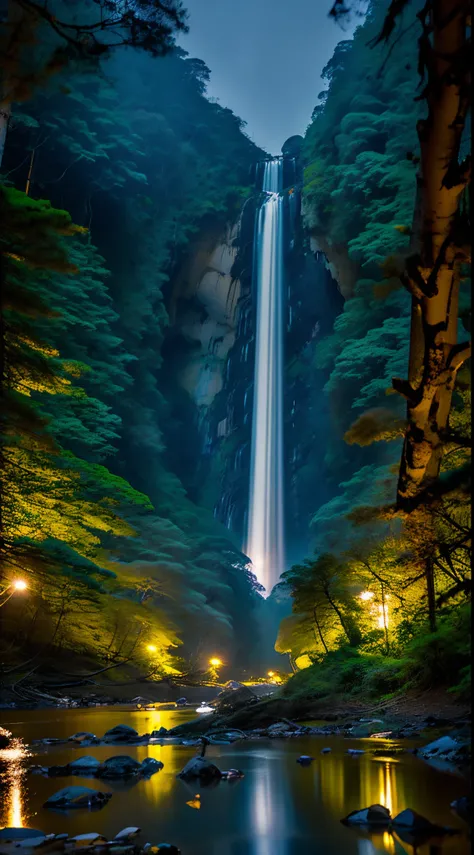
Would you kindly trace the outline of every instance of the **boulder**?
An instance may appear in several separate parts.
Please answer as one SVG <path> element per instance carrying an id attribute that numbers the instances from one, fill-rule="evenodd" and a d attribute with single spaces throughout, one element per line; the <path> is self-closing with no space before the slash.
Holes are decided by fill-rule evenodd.
<path id="1" fill-rule="evenodd" d="M 298 758 L 297 758 L 296 762 L 304 766 L 308 766 L 312 763 L 314 758 L 312 756 L 306 755 L 302 755 Z"/>
<path id="2" fill-rule="evenodd" d="M 446 735 L 430 743 L 422 748 L 418 749 L 419 756 L 424 757 L 441 757 L 459 749 L 460 745 L 461 744 L 448 735 Z"/>
<path id="3" fill-rule="evenodd" d="M 347 749 L 347 754 L 354 756 L 356 756 L 361 755 L 365 753 L 365 751 L 361 749 Z"/>
<path id="4" fill-rule="evenodd" d="M 323 747 L 325 748 L 321 749 L 321 754 L 325 754 L 330 753 L 332 749 L 329 747 Z"/>
<path id="5" fill-rule="evenodd" d="M 67 765 L 61 765 L 46 767 L 46 772 L 49 777 L 62 777 L 66 776 L 70 774 L 69 766 Z"/>
<path id="6" fill-rule="evenodd" d="M 189 761 L 181 772 L 176 776 L 185 781 L 199 779 L 203 783 L 221 779 L 222 774 L 216 765 L 205 758 L 195 757 Z"/>
<path id="7" fill-rule="evenodd" d="M 77 835 L 69 839 L 75 843 L 75 848 L 82 847 L 88 847 L 94 845 L 102 844 L 107 842 L 107 838 L 100 834 L 96 832 L 91 832 Z"/>
<path id="8" fill-rule="evenodd" d="M 94 789 L 78 786 L 72 786 L 61 789 L 48 798 L 43 807 L 47 808 L 62 809 L 74 809 L 105 806 L 112 796 L 112 793 L 98 791 Z"/>
<path id="9" fill-rule="evenodd" d="M 97 739 L 96 735 L 90 732 L 77 732 L 68 738 L 68 741 L 77 742 L 77 743 L 86 742 Z"/>
<path id="10" fill-rule="evenodd" d="M 459 830 L 434 824 L 430 821 L 412 809 L 405 809 L 393 819 L 392 826 L 398 837 L 404 842 L 414 846 L 419 846 L 428 841 L 433 837 L 438 837 L 444 835 L 459 834 Z"/>
<path id="11" fill-rule="evenodd" d="M 127 840 L 135 836 L 139 833 L 141 829 L 137 827 L 126 827 L 120 831 L 116 836 L 115 834 L 114 840 Z"/>
<path id="12" fill-rule="evenodd" d="M 402 829 L 407 829 L 415 834 L 429 832 L 433 832 L 434 833 L 440 830 L 440 827 L 435 825 L 414 810 L 408 808 L 404 810 L 393 819 L 392 824 L 395 830 Z"/>
<path id="13" fill-rule="evenodd" d="M 140 774 L 143 776 L 150 777 L 164 767 L 163 762 L 151 757 L 147 757 L 142 761 L 140 770 Z"/>
<path id="14" fill-rule="evenodd" d="M 97 777 L 102 778 L 124 778 L 134 776 L 140 774 L 142 766 L 137 760 L 127 755 L 119 755 L 108 758 L 98 768 L 96 772 Z"/>
<path id="15" fill-rule="evenodd" d="M 351 812 L 342 822 L 347 825 L 368 826 L 378 826 L 380 827 L 389 826 L 391 819 L 390 811 L 382 805 L 375 804 L 365 808 Z"/>
<path id="16" fill-rule="evenodd" d="M 152 731 L 151 736 L 153 738 L 158 738 L 163 737 L 167 735 L 168 731 L 165 727 L 162 726 L 157 730 Z"/>
<path id="17" fill-rule="evenodd" d="M 187 704 L 187 700 L 185 697 L 181 697 L 183 698 L 179 698 L 175 703 L 176 703 L 176 706 L 183 706 Z"/>
<path id="18" fill-rule="evenodd" d="M 89 774 L 95 774 L 101 765 L 100 761 L 91 755 L 87 755 L 78 758 L 70 763 L 68 767 L 70 774 L 78 774 L 82 773 Z"/>
<path id="19" fill-rule="evenodd" d="M 122 742 L 133 741 L 139 738 L 137 731 L 127 725 L 120 724 L 108 730 L 104 735 L 103 740 L 107 742 Z"/>
<path id="20" fill-rule="evenodd" d="M 26 839 L 30 839 L 45 838 L 45 833 L 41 831 L 29 828 L 10 827 L 6 827 L 0 830 L 0 840 L 7 841 L 18 841 Z"/>

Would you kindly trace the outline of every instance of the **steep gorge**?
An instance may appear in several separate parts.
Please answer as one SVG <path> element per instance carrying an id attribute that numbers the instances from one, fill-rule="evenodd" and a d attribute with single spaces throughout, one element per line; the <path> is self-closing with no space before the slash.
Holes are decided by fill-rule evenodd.
<path id="1" fill-rule="evenodd" d="M 219 233 L 205 233 L 191 246 L 186 259 L 173 280 L 168 307 L 171 326 L 165 348 L 166 371 L 173 371 L 173 365 L 179 364 L 175 377 L 196 408 L 194 424 L 201 456 L 194 485 L 196 499 L 209 507 L 242 547 L 246 541 L 249 488 L 255 346 L 256 282 L 252 274 L 255 248 L 255 224 L 260 196 L 261 170 L 257 170 L 254 195 L 245 202 L 238 220 Z M 323 388 L 327 378 L 324 372 L 314 367 L 312 356 L 319 339 L 330 333 L 343 305 L 343 298 L 325 255 L 313 248 L 311 235 L 303 224 L 301 210 L 302 167 L 299 154 L 301 138 L 292 138 L 283 146 L 285 243 L 284 249 L 285 293 L 284 326 L 285 330 L 284 405 L 285 529 L 287 533 L 287 565 L 302 558 L 309 548 L 309 521 L 316 508 L 330 499 L 334 489 L 325 460 L 329 414 Z"/>

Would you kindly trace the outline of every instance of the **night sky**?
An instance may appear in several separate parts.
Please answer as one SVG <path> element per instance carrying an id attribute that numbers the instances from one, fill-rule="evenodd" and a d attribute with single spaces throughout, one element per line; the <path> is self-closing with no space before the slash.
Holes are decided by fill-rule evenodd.
<path id="1" fill-rule="evenodd" d="M 222 106 L 228 107 L 247 122 L 247 134 L 270 154 L 278 154 L 284 141 L 293 134 L 304 134 L 320 92 L 326 85 L 319 75 L 332 55 L 337 42 L 352 37 L 356 19 L 344 29 L 327 16 L 332 0 L 185 0 L 184 5 L 188 9 L 190 32 L 179 39 L 179 44 L 192 55 L 201 58 L 211 70 L 211 80 L 207 95 L 218 99 Z"/>

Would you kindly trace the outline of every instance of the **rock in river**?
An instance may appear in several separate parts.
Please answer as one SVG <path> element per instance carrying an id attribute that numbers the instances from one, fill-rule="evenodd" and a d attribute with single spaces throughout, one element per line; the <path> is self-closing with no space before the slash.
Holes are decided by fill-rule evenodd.
<path id="1" fill-rule="evenodd" d="M 73 742 L 79 743 L 86 742 L 90 742 L 96 740 L 98 741 L 96 735 L 90 732 L 77 732 L 68 738 L 68 741 Z"/>
<path id="2" fill-rule="evenodd" d="M 448 735 L 445 735 L 438 739 L 419 749 L 418 752 L 419 756 L 427 758 L 443 757 L 452 753 L 458 750 L 460 746 L 459 742 L 458 742 Z"/>
<path id="3" fill-rule="evenodd" d="M 117 755 L 107 759 L 101 764 L 96 772 L 97 777 L 102 778 L 122 778 L 134 776 L 140 774 L 142 767 L 138 761 L 127 755 Z"/>
<path id="4" fill-rule="evenodd" d="M 199 779 L 203 784 L 214 780 L 218 780 L 222 778 L 222 774 L 216 765 L 204 758 L 200 757 L 194 757 L 189 761 L 181 772 L 176 776 L 184 780 L 190 780 Z"/>
<path id="5" fill-rule="evenodd" d="M 314 758 L 312 756 L 306 755 L 302 755 L 298 758 L 297 758 L 296 762 L 304 766 L 308 766 L 312 763 Z"/>
<path id="6" fill-rule="evenodd" d="M 107 742 L 125 742 L 134 741 L 139 738 L 137 731 L 127 725 L 119 724 L 107 731 L 103 736 L 103 740 Z"/>
<path id="7" fill-rule="evenodd" d="M 346 818 L 342 820 L 343 824 L 362 826 L 389 826 L 391 819 L 390 811 L 384 806 L 377 803 L 366 808 L 351 812 Z"/>
<path id="8" fill-rule="evenodd" d="M 36 839 L 45 837 L 45 833 L 36 829 L 13 827 L 6 827 L 0 830 L 0 840 L 7 841 L 18 841 L 28 839 Z"/>
<path id="9" fill-rule="evenodd" d="M 396 831 L 406 829 L 414 834 L 437 833 L 443 832 L 448 834 L 452 829 L 435 825 L 430 821 L 415 811 L 409 808 L 404 810 L 393 819 L 392 824 Z"/>
<path id="10" fill-rule="evenodd" d="M 109 800 L 112 796 L 112 793 L 98 791 L 94 789 L 78 786 L 72 786 L 61 789 L 54 794 L 44 803 L 43 807 L 47 808 L 64 809 L 70 809 L 94 807 L 103 807 Z"/>
<path id="11" fill-rule="evenodd" d="M 86 755 L 75 760 L 68 764 L 69 774 L 78 774 L 82 773 L 95 775 L 101 765 L 99 760 L 94 757 L 89 755 Z"/>
<path id="12" fill-rule="evenodd" d="M 142 761 L 140 769 L 140 774 L 145 777 L 150 777 L 157 772 L 162 769 L 164 765 L 162 761 L 156 759 L 151 757 L 147 757 Z"/>

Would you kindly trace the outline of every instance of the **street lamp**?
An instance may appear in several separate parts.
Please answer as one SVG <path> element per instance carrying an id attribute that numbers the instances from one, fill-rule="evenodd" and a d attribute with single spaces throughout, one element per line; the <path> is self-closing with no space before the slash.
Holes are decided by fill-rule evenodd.
<path id="1" fill-rule="evenodd" d="M 148 646 L 147 644 L 147 649 L 150 653 L 154 653 L 157 652 L 157 648 L 155 645 L 151 644 L 149 644 Z"/>
<path id="2" fill-rule="evenodd" d="M 5 588 L 0 592 L 0 596 L 3 596 L 5 594 L 9 594 L 4 601 L 0 603 L 0 607 L 6 604 L 11 597 L 16 593 L 21 593 L 28 589 L 28 585 L 26 581 L 19 579 L 12 582 Z"/>
<path id="3" fill-rule="evenodd" d="M 218 658 L 216 657 L 214 657 L 209 660 L 209 664 L 213 667 L 216 668 L 222 665 L 222 661 Z"/>

